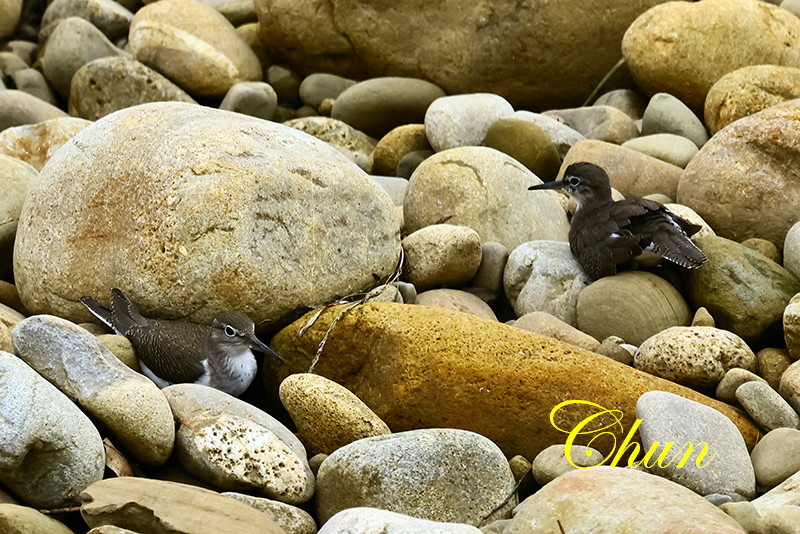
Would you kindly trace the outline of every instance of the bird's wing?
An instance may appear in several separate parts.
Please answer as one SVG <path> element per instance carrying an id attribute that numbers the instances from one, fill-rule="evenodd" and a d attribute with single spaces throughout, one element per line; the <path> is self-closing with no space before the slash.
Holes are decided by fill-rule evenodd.
<path id="1" fill-rule="evenodd" d="M 643 247 L 652 242 L 654 252 L 671 261 L 685 268 L 693 269 L 698 267 L 707 260 L 706 256 L 692 241 L 689 236 L 699 231 L 701 227 L 693 224 L 673 213 L 662 205 L 656 204 L 655 209 L 650 209 L 642 215 L 632 216 L 626 228 L 641 236 Z"/>
<path id="2" fill-rule="evenodd" d="M 149 321 L 141 315 L 136 307 L 119 288 L 112 288 L 111 313 L 111 318 L 114 330 L 123 335 L 125 335 L 135 327 L 146 327 Z"/>
<path id="3" fill-rule="evenodd" d="M 206 371 L 203 362 L 207 357 L 206 348 L 207 327 L 181 322 L 150 320 L 148 327 L 135 327 L 130 330 L 127 337 L 131 340 L 137 355 L 155 375 L 171 383 L 193 383 Z"/>

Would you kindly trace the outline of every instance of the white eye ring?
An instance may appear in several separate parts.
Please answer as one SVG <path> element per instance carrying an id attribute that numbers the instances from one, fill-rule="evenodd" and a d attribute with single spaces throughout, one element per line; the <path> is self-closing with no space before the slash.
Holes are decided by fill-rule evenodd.
<path id="1" fill-rule="evenodd" d="M 235 329 L 231 326 L 230 325 L 226 325 L 224 329 L 225 334 L 229 337 L 235 337 L 237 333 Z"/>
<path id="2" fill-rule="evenodd" d="M 576 177 L 570 177 L 569 182 L 570 185 L 575 186 L 579 185 L 580 183 L 580 179 Z"/>

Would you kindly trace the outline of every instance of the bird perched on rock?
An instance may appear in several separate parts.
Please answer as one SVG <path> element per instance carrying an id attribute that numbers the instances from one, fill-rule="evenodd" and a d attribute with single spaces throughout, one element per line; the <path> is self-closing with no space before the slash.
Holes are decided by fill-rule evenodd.
<path id="1" fill-rule="evenodd" d="M 235 396 L 242 394 L 252 382 L 256 374 L 257 364 L 251 348 L 284 361 L 280 356 L 255 336 L 255 323 L 244 314 L 236 312 L 223 312 L 216 316 L 209 327 L 179 320 L 147 319 L 140 314 L 135 306 L 120 289 L 113 288 L 110 308 L 105 307 L 90 297 L 83 297 L 79 300 L 101 321 L 117 333 L 129 339 L 139 359 L 143 373 L 162 388 L 174 383 L 194 383 L 207 385 Z"/>
<path id="2" fill-rule="evenodd" d="M 577 207 L 570 224 L 569 237 L 570 249 L 586 273 L 594 279 L 616 274 L 617 266 L 636 258 L 648 251 L 688 269 L 696 269 L 708 259 L 689 237 L 702 228 L 687 221 L 673 213 L 660 203 L 646 199 L 633 197 L 618 201 L 612 200 L 609 178 L 604 169 L 592 163 L 578 162 L 568 166 L 562 179 L 533 186 L 528 190 L 556 189 L 564 191 L 577 201 Z"/>

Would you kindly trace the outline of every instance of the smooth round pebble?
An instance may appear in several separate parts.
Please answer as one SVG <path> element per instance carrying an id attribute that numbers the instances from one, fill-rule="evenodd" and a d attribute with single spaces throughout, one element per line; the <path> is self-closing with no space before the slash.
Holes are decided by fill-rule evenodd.
<path id="1" fill-rule="evenodd" d="M 346 445 L 363 438 L 391 433 L 388 426 L 354 394 L 339 384 L 319 375 L 301 373 L 288 376 L 280 385 L 280 399 L 294 421 L 299 436 L 310 454 L 324 453 L 329 454 Z"/>
<path id="2" fill-rule="evenodd" d="M 491 511 L 505 500 L 516 483 L 505 456 L 497 446 L 487 438 L 473 432 L 455 429 L 431 428 L 362 439 L 339 449 L 330 455 L 320 467 L 317 483 L 317 519 L 324 524 L 337 513 L 348 508 L 372 506 L 433 521 L 454 522 L 477 524 Z M 513 496 L 499 513 L 498 518 L 509 515 L 516 502 Z M 471 473 L 465 478 L 462 473 Z"/>
<path id="3" fill-rule="evenodd" d="M 434 84 L 421 79 L 402 77 L 380 77 L 359 82 L 345 90 L 337 97 L 331 112 L 331 117 L 340 120 L 369 135 L 379 138 L 398 126 L 405 124 L 422 123 L 429 106 L 438 98 L 444 96 L 444 92 Z"/>
<path id="4" fill-rule="evenodd" d="M 281 65 L 271 65 L 267 70 L 265 81 L 271 85 L 277 94 L 280 103 L 295 108 L 299 108 L 302 103 L 299 94 L 299 88 L 302 83 L 300 76 L 293 71 Z"/>
<path id="5" fill-rule="evenodd" d="M 681 168 L 685 168 L 686 166 L 697 153 L 699 149 L 696 144 L 687 138 L 677 135 L 666 133 L 661 133 L 642 136 L 625 142 L 620 146 L 634 150 L 666 162 Z"/>
<path id="6" fill-rule="evenodd" d="M 68 528 L 62 523 L 30 507 L 5 502 L 0 504 L 0 531 L 4 534 L 73 534 L 72 530 Z"/>
<path id="7" fill-rule="evenodd" d="M 428 109 L 424 118 L 425 129 L 431 145 L 436 152 L 459 147 L 476 146 L 482 145 L 489 129 L 496 121 L 510 117 L 514 111 L 510 103 L 498 95 L 487 93 L 475 93 L 449 96 L 444 96 L 435 100 Z"/>
<path id="8" fill-rule="evenodd" d="M 533 475 L 537 483 L 541 486 L 545 485 L 566 473 L 582 468 L 592 467 L 603 463 L 604 458 L 601 452 L 589 446 L 573 445 L 569 448 L 569 460 L 566 456 L 567 448 L 562 444 L 560 445 L 553 445 L 545 449 L 536 456 L 532 464 Z"/>
<path id="9" fill-rule="evenodd" d="M 751 457 L 758 486 L 771 489 L 781 483 L 800 470 L 800 430 L 793 428 L 776 428 L 762 437 L 752 450 Z"/>
<path id="10" fill-rule="evenodd" d="M 0 14 L 3 15 L 0 19 L 0 39 L 6 39 L 12 35 L 19 22 L 23 7 L 23 0 L 3 0 L 0 4 Z"/>
<path id="11" fill-rule="evenodd" d="M 0 187 L 3 191 L 3 196 L 0 202 L 0 251 L 5 259 L 0 260 L 0 274 L 12 273 L 11 257 L 19 219 L 24 201 L 27 195 L 30 186 L 36 178 L 38 174 L 35 168 L 20 160 L 0 153 Z"/>
<path id="12" fill-rule="evenodd" d="M 784 239 L 783 246 L 783 267 L 788 270 L 797 277 L 800 278 L 800 221 L 792 224 L 787 233 Z"/>
<path id="13" fill-rule="evenodd" d="M 234 492 L 225 492 L 221 494 L 241 502 L 259 511 L 264 513 L 282 528 L 285 533 L 298 534 L 316 534 L 317 530 L 314 518 L 307 512 L 297 507 L 293 506 L 277 501 Z"/>
<path id="14" fill-rule="evenodd" d="M 448 309 L 471 314 L 488 320 L 497 321 L 497 317 L 489 305 L 477 296 L 464 291 L 441 288 L 426 291 L 419 293 L 416 298 L 415 303 L 424 306 L 429 306 Z"/>
<path id="15" fill-rule="evenodd" d="M 580 330 L 598 339 L 604 339 L 613 335 L 621 338 L 628 343 L 639 345 L 652 336 L 670 327 L 686 325 L 691 321 L 691 313 L 683 297 L 671 284 L 661 277 L 642 271 L 631 271 L 600 279 L 590 284 L 578 294 L 577 305 L 577 325 Z"/>
<path id="16" fill-rule="evenodd" d="M 746 343 L 739 337 L 728 331 L 710 327 L 675 326 L 662 331 L 642 342 L 634 357 L 634 367 L 641 370 L 693 388 L 716 388 L 729 369 L 740 368 L 755 372 L 758 366 L 755 355 Z"/>
<path id="17" fill-rule="evenodd" d="M 299 97 L 304 104 L 317 109 L 323 101 L 327 99 L 331 99 L 335 100 L 343 92 L 357 83 L 355 80 L 328 73 L 313 73 L 303 79 L 299 86 Z"/>
<path id="18" fill-rule="evenodd" d="M 135 371 L 140 372 L 141 368 L 137 357 L 130 341 L 124 336 L 113 334 L 101 334 L 96 337 L 102 344 L 114 354 L 114 356 L 127 366 Z"/>
<path id="19" fill-rule="evenodd" d="M 490 241 L 481 244 L 481 263 L 475 275 L 469 283 L 471 287 L 484 288 L 498 295 L 503 289 L 503 277 L 509 254 L 508 249 L 501 243 Z"/>
<path id="20" fill-rule="evenodd" d="M 557 119 L 546 115 L 523 110 L 517 110 L 509 118 L 522 120 L 532 123 L 540 128 L 550 139 L 554 143 L 561 158 L 563 158 L 572 147 L 579 142 L 585 140 L 584 136 Z"/>
<path id="21" fill-rule="evenodd" d="M 39 70 L 31 68 L 26 68 L 14 72 L 11 76 L 14 87 L 20 90 L 32 95 L 49 104 L 56 106 L 58 105 L 58 101 L 54 92 L 48 84 L 44 76 Z"/>
<path id="22" fill-rule="evenodd" d="M 442 286 L 452 286 L 465 283 L 473 277 L 480 266 L 482 253 L 480 236 L 476 231 L 465 226 L 456 226 L 448 224 L 437 224 L 422 228 L 406 236 L 402 241 L 405 256 L 402 275 L 419 290 Z"/>
<path id="23" fill-rule="evenodd" d="M 77 16 L 87 20 L 100 30 L 109 40 L 115 40 L 127 35 L 133 15 L 129 10 L 112 0 L 55 0 L 48 4 L 41 20 L 40 40 L 42 39 L 44 30 L 49 26 L 71 16 Z"/>
<path id="24" fill-rule="evenodd" d="M 505 292 L 518 318 L 533 311 L 542 311 L 552 314 L 573 327 L 577 325 L 577 303 L 580 292 L 592 282 L 591 278 L 584 272 L 570 251 L 570 245 L 564 242 L 550 241 L 531 241 L 515 248 L 509 256 L 504 273 L 504 282 Z"/>
<path id="25" fill-rule="evenodd" d="M 781 254 L 779 248 L 773 243 L 765 239 L 754 237 L 756 238 L 749 238 L 741 242 L 742 245 L 762 254 L 769 259 L 776 263 L 781 263 Z"/>
<path id="26" fill-rule="evenodd" d="M 404 203 L 405 231 L 412 232 L 447 219 L 447 224 L 468 226 L 478 232 L 482 242 L 495 241 L 512 248 L 529 241 L 540 239 L 567 241 L 568 225 L 566 214 L 554 196 L 547 194 L 527 194 L 527 187 L 540 182 L 529 170 L 509 156 L 488 147 L 461 147 L 437 153 L 421 163 L 410 179 L 408 192 Z"/>
<path id="27" fill-rule="evenodd" d="M 262 119 L 268 120 L 272 119 L 277 106 L 278 98 L 273 88 L 267 83 L 255 81 L 249 82 L 239 82 L 231 86 L 219 106 L 220 109 L 244 114 Z"/>
<path id="28" fill-rule="evenodd" d="M 16 126 L 39 123 L 49 119 L 68 117 L 68 114 L 57 107 L 25 92 L 13 89 L 0 90 L 0 131 Z"/>
<path id="29" fill-rule="evenodd" d="M 410 152 L 431 150 L 423 124 L 406 124 L 395 128 L 382 137 L 374 148 L 372 173 L 390 176 L 400 175 L 395 173 L 400 160 Z M 411 177 L 409 173 L 405 178 Z"/>
<path id="30" fill-rule="evenodd" d="M 703 124 L 693 111 L 676 97 L 667 93 L 657 93 L 650 100 L 642 118 L 642 136 L 648 136 L 654 134 L 673 134 L 688 139 L 694 143 L 699 150 L 708 140 L 708 135 Z"/>
<path id="31" fill-rule="evenodd" d="M 756 423 L 768 432 L 777 428 L 797 428 L 800 423 L 800 418 L 791 406 L 774 389 L 764 382 L 751 381 L 743 384 L 736 389 L 736 398 Z"/>
<path id="32" fill-rule="evenodd" d="M 778 348 L 765 348 L 756 353 L 758 364 L 759 373 L 774 389 L 778 390 L 781 378 L 792 362 L 786 349 Z"/>
<path id="33" fill-rule="evenodd" d="M 434 154 L 433 150 L 414 150 L 403 155 L 398 162 L 396 167 L 395 174 L 399 177 L 410 179 L 413 174 L 422 162 Z"/>
<path id="34" fill-rule="evenodd" d="M 640 93 L 630 89 L 616 89 L 599 96 L 592 106 L 609 106 L 614 107 L 624 112 L 635 120 L 641 119 L 644 113 L 647 103 Z"/>
<path id="35" fill-rule="evenodd" d="M 736 367 L 727 370 L 717 386 L 716 391 L 716 398 L 732 404 L 737 402 L 736 391 L 742 384 L 752 381 L 766 382 L 763 378 L 748 370 Z"/>
<path id="36" fill-rule="evenodd" d="M 628 345 L 618 336 L 609 336 L 608 338 L 604 339 L 594 351 L 626 365 L 632 365 L 635 352 L 630 350 Z"/>
<path id="37" fill-rule="evenodd" d="M 488 129 L 483 144 L 507 154 L 524 165 L 543 181 L 551 181 L 557 176 L 561 163 L 561 159 L 554 143 L 541 128 L 529 121 L 512 118 L 506 118 L 495 121 Z"/>

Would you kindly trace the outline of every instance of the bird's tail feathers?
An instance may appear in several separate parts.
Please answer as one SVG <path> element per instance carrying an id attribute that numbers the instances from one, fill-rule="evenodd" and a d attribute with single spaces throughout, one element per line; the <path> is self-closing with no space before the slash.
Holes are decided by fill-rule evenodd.
<path id="1" fill-rule="evenodd" d="M 679 235 L 670 234 L 657 237 L 654 241 L 654 251 L 670 261 L 688 269 L 695 269 L 699 267 L 707 260 L 707 256 L 690 238 Z"/>
<path id="2" fill-rule="evenodd" d="M 87 296 L 79 297 L 79 301 L 98 319 L 107 326 L 119 334 L 116 328 L 115 328 L 111 309 L 104 307 L 97 301 L 91 297 Z"/>
<path id="3" fill-rule="evenodd" d="M 133 328 L 139 326 L 148 326 L 147 319 L 141 315 L 136 307 L 119 288 L 112 288 L 111 293 L 112 293 L 111 312 L 115 330 L 125 333 L 129 332 Z"/>

